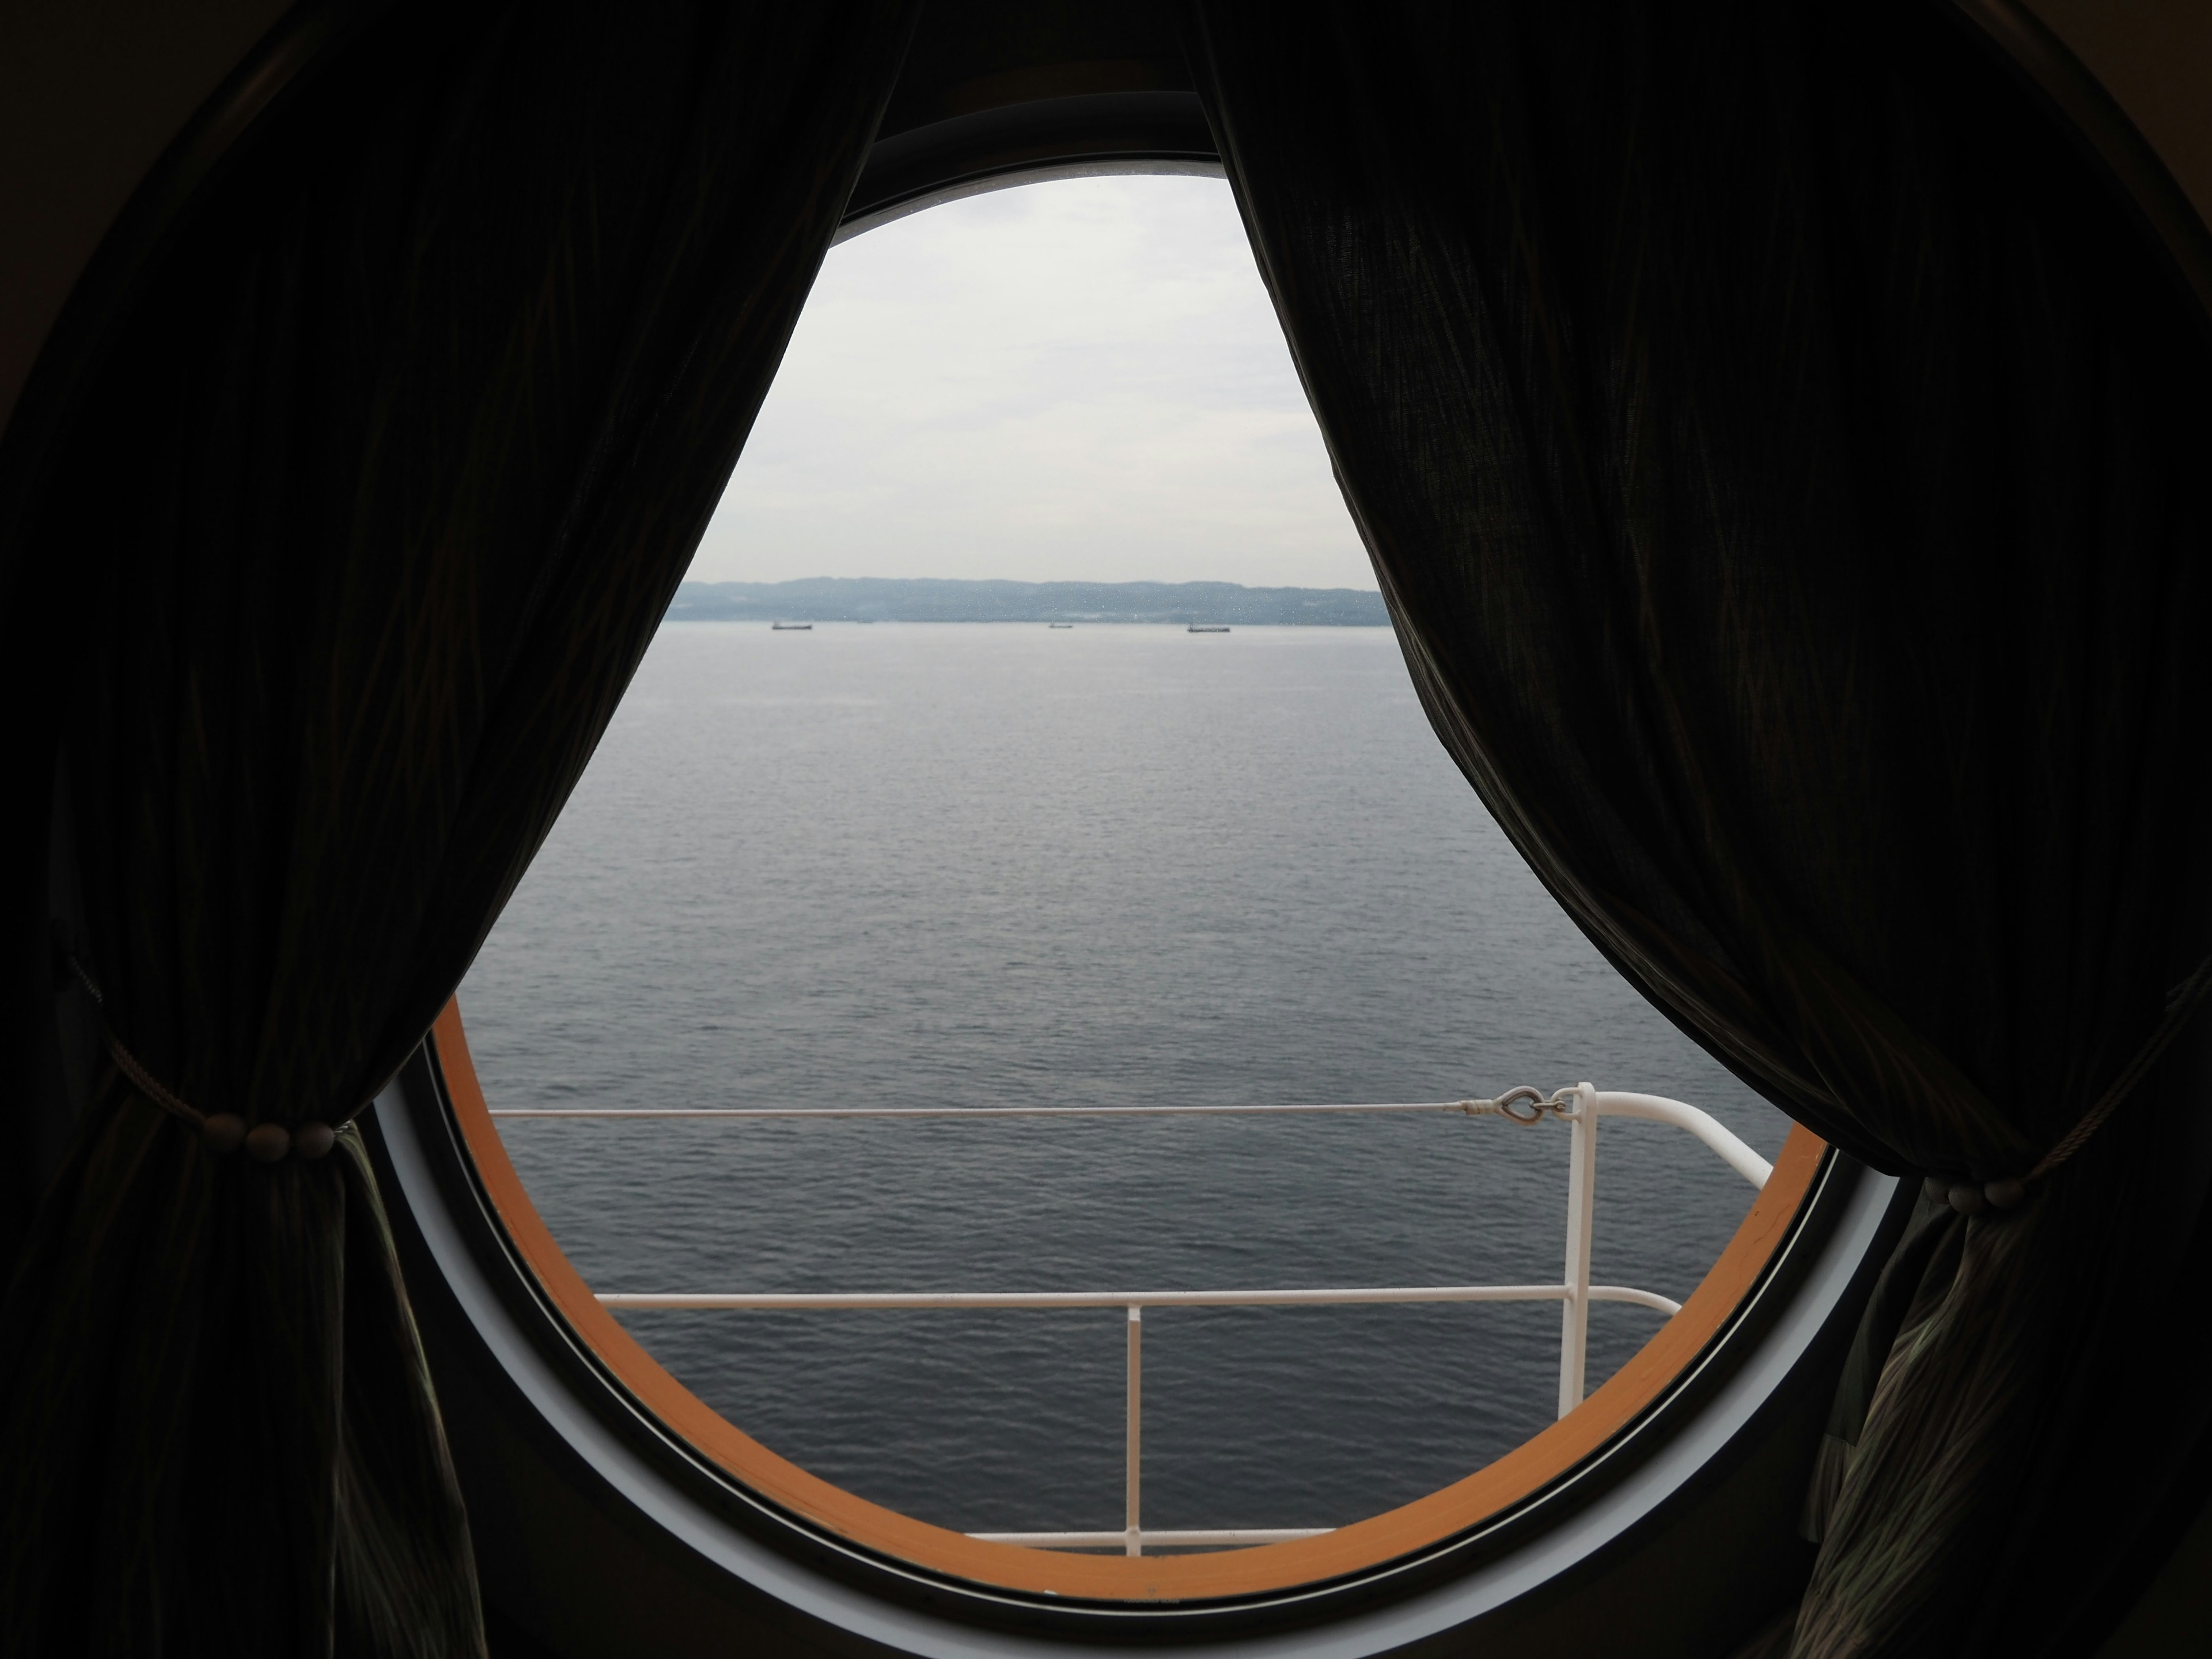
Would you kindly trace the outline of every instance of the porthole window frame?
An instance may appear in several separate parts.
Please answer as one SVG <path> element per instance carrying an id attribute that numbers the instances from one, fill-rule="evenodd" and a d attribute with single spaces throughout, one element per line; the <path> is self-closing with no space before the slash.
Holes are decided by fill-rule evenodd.
<path id="1" fill-rule="evenodd" d="M 702 1605 L 777 1601 L 791 1614 L 915 1654 L 969 1652 L 986 1632 L 1086 1646 L 1120 1635 L 1152 1644 L 1327 1633 L 1331 1653 L 1373 1654 L 1471 1625 L 1508 1625 L 1638 1547 L 1781 1436 L 1808 1467 L 1836 1367 L 1877 1271 L 1910 1212 L 1911 1194 L 1833 1148 L 1819 1152 L 1816 1168 L 1754 1280 L 1650 1404 L 1536 1490 L 1455 1535 L 1353 1572 L 1249 1594 L 1164 1601 L 1096 1601 L 981 1582 L 847 1534 L 738 1478 L 639 1393 L 563 1309 L 513 1225 L 514 1200 L 471 1149 L 467 1077 L 434 1035 L 377 1103 L 368 1136 L 441 1389 L 495 1395 L 502 1431 L 519 1435 L 546 1477 L 586 1497 L 650 1554 L 700 1579 Z M 481 1419 L 482 1401 L 457 1398 L 456 1456 L 468 1474 L 465 1426 Z"/>

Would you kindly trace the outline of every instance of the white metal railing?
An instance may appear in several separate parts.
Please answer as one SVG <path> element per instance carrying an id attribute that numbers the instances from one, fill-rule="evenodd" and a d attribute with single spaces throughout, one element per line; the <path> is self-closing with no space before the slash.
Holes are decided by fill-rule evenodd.
<path id="1" fill-rule="evenodd" d="M 1571 1135 L 1565 1267 L 1559 1284 L 1261 1290 L 884 1292 L 606 1292 L 596 1299 L 612 1310 L 1124 1309 L 1126 1312 L 1125 1499 L 1121 1531 L 973 1533 L 980 1540 L 1060 1548 L 1116 1548 L 1138 1556 L 1148 1548 L 1246 1546 L 1321 1535 L 1332 1528 L 1146 1529 L 1141 1524 L 1142 1334 L 1145 1308 L 1556 1301 L 1563 1304 L 1557 1414 L 1563 1418 L 1584 1398 L 1589 1308 L 1602 1301 L 1644 1306 L 1672 1316 L 1680 1305 L 1653 1291 L 1591 1283 L 1591 1243 L 1595 1204 L 1595 1142 L 1598 1120 L 1608 1115 L 1665 1123 L 1693 1134 L 1757 1188 L 1771 1176 L 1771 1164 L 1709 1115 L 1683 1103 L 1650 1095 L 1598 1091 L 1586 1082 L 1546 1096 L 1525 1085 L 1493 1098 L 1395 1103 L 1166 1107 L 497 1109 L 494 1118 L 571 1120 L 961 1119 L 1436 1113 L 1506 1117 L 1527 1126 L 1551 1118 L 1568 1123 Z"/>

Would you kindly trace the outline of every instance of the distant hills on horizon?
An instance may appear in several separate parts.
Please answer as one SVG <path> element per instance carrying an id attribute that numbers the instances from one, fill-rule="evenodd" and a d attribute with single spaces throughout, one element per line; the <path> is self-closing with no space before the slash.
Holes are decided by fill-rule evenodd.
<path id="1" fill-rule="evenodd" d="M 930 579 L 812 578 L 772 583 L 684 581 L 666 615 L 666 621 L 853 622 L 965 622 L 1386 626 L 1388 618 L 1380 592 L 1338 588 L 1252 587 L 1225 582 L 1029 583 L 1008 580 Z"/>

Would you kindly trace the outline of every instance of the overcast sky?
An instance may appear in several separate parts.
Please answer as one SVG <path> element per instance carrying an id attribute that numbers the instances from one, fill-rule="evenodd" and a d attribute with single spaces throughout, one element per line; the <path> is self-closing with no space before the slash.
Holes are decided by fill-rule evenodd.
<path id="1" fill-rule="evenodd" d="M 1061 181 L 1018 187 L 926 210 L 854 238 L 830 253 L 779 374 L 690 574 L 697 580 L 776 580 L 816 575 L 1004 577 L 1023 580 L 1192 580 L 1374 589 L 1375 580 L 1340 496 L 1224 181 L 1203 178 L 1141 177 Z"/>

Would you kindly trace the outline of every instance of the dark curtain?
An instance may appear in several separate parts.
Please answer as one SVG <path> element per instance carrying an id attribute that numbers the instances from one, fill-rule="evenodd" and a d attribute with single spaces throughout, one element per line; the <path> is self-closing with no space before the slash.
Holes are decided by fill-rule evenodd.
<path id="1" fill-rule="evenodd" d="M 2212 733 L 2212 411 L 2203 323 L 2118 194 L 1967 23 L 1936 4 L 1279 3 L 1194 0 L 1191 51 L 1255 248 L 1432 723 L 1486 804 L 1577 923 L 1648 998 L 1798 1121 L 1885 1170 L 1982 1181 L 2026 1174 L 2130 1063 L 2209 949 L 2203 781 Z M 2133 1562 L 2160 1547 L 2142 1534 L 2206 1423 L 2206 1067 L 2185 1044 L 2020 1211 L 1972 1218 L 1927 1205 L 1884 1287 L 1869 1383 L 1795 1629 L 1797 1655 L 2075 1653 L 2089 1642 Z"/>
<path id="2" fill-rule="evenodd" d="M 580 773 L 672 594 L 773 374 L 890 88 L 910 22 L 911 4 L 532 3 L 392 9 L 231 168 L 150 285 L 70 432 L 10 570 L 36 569 L 69 644 L 56 696 L 86 937 L 107 1024 L 157 1081 L 198 1111 L 290 1127 L 346 1120 L 400 1066 L 448 997 Z M 465 1522 L 374 1183 L 351 1131 L 323 1158 L 225 1157 L 111 1069 L 40 1208 L 0 1324 L 0 1650 L 44 1654 L 472 1654 L 482 1644 Z"/>

